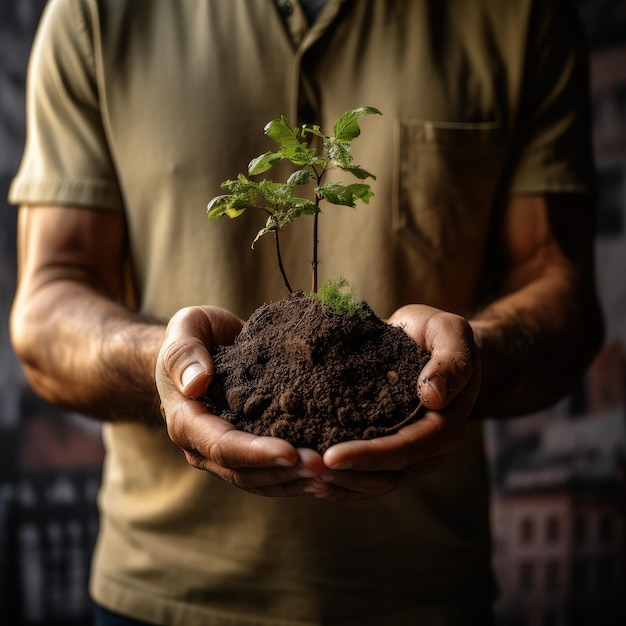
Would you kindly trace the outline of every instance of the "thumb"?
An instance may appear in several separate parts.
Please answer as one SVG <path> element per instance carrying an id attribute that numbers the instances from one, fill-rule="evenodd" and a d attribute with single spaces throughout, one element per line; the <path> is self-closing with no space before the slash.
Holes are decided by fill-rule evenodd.
<path id="1" fill-rule="evenodd" d="M 178 311 L 171 319 L 166 330 L 166 337 L 159 354 L 158 366 L 172 382 L 180 393 L 189 398 L 200 397 L 206 390 L 214 374 L 215 368 L 209 350 L 215 345 L 232 342 L 241 328 L 241 320 L 227 311 L 214 307 L 189 307 Z"/>
<path id="2" fill-rule="evenodd" d="M 480 362 L 477 355 L 470 326 L 462 317 L 447 315 L 432 319 L 432 334 L 427 331 L 430 336 L 427 343 L 432 356 L 420 374 L 417 385 L 418 395 L 426 407 L 432 410 L 441 410 L 448 405 L 467 388 L 471 381 L 479 379 Z"/>
<path id="3" fill-rule="evenodd" d="M 214 366 L 213 361 L 206 346 L 196 338 L 180 338 L 169 333 L 159 353 L 157 368 L 157 386 L 161 378 L 160 374 L 164 374 L 174 385 L 180 393 L 189 398 L 197 398 L 205 392 L 214 373 Z"/>

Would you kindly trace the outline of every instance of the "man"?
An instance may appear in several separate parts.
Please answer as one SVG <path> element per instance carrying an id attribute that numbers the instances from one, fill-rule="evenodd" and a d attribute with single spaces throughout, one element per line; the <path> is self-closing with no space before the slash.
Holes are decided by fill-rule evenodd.
<path id="1" fill-rule="evenodd" d="M 12 316 L 12 339 L 34 389 L 47 400 L 103 419 L 107 454 L 101 496 L 101 525 L 91 584 L 101 623 L 221 624 L 487 624 L 494 591 L 489 562 L 488 493 L 479 417 L 523 414 L 555 402 L 577 382 L 601 342 L 602 328 L 593 281 L 593 189 L 586 67 L 580 26 L 568 2 L 552 1 L 330 0 L 310 25 L 300 3 L 263 0 L 98 1 L 54 0 L 47 9 L 33 48 L 28 87 L 28 138 L 23 162 L 11 189 L 11 200 L 19 204 L 20 279 Z M 278 115 L 328 128 L 343 111 L 365 105 L 377 107 L 384 115 L 362 120 L 363 134 L 354 143 L 354 160 L 376 174 L 372 205 L 358 211 L 334 209 L 321 217 L 320 254 L 326 276 L 346 275 L 380 316 L 388 319 L 433 353 L 417 383 L 427 408 L 421 419 L 386 438 L 337 444 L 321 456 L 276 438 L 251 436 L 210 414 L 197 399 L 212 381 L 211 347 L 232 342 L 253 308 L 283 295 L 269 245 L 247 250 L 258 226 L 253 216 L 207 224 L 203 209 L 222 181 L 244 170 L 249 158 L 272 148 L 259 130 Z M 303 220 L 285 231 L 283 259 L 298 286 L 305 283 L 310 225 Z"/>

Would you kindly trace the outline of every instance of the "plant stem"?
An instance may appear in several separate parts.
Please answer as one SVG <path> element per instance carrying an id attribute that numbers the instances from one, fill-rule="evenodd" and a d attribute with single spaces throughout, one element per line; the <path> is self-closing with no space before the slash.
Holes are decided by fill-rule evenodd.
<path id="1" fill-rule="evenodd" d="M 312 292 L 317 294 L 318 286 L 318 240 L 319 218 L 319 213 L 315 213 L 314 217 L 313 236 L 313 248 L 312 271 Z M 319 200 L 316 200 L 316 204 L 318 204 Z"/>
<path id="2" fill-rule="evenodd" d="M 289 294 L 293 293 L 293 290 L 286 275 L 283 264 L 281 254 L 279 240 L 279 230 L 277 223 L 274 232 L 275 246 L 277 262 L 279 268 L 285 285 L 287 289 Z"/>
<path id="3" fill-rule="evenodd" d="M 318 210 L 314 215 L 313 238 L 312 278 L 312 293 L 316 294 L 318 289 L 318 267 L 319 263 L 318 258 L 318 252 L 319 212 L 319 207 L 322 197 L 316 193 L 315 196 L 315 204 Z M 316 169 L 312 168 L 317 180 L 317 186 L 319 187 L 326 171 L 325 167 L 320 174 Z"/>

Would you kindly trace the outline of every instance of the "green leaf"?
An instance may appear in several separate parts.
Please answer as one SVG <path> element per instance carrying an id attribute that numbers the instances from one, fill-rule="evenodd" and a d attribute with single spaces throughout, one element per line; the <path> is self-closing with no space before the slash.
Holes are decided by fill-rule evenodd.
<path id="1" fill-rule="evenodd" d="M 330 164 L 331 166 L 338 167 L 345 170 L 349 167 L 352 161 L 352 157 L 350 153 L 350 145 L 343 142 L 338 142 L 332 139 L 326 145 Z"/>
<path id="2" fill-rule="evenodd" d="M 283 115 L 278 118 L 276 118 L 267 123 L 264 129 L 265 134 L 274 140 L 282 146 L 288 148 L 293 148 L 300 144 L 293 128 L 289 125 L 288 121 Z"/>
<path id="3" fill-rule="evenodd" d="M 341 167 L 341 169 L 350 173 L 360 180 L 364 180 L 368 178 L 376 179 L 376 176 L 364 169 L 359 166 L 349 166 L 347 167 Z"/>
<path id="4" fill-rule="evenodd" d="M 357 199 L 369 205 L 369 199 L 375 195 L 371 190 L 371 188 L 368 184 L 360 183 L 354 183 L 346 186 L 346 192 L 352 195 L 353 199 Z"/>
<path id="5" fill-rule="evenodd" d="M 360 135 L 360 130 L 358 122 L 363 116 L 373 114 L 381 115 L 380 111 L 373 107 L 360 107 L 360 108 L 348 111 L 341 115 L 333 127 L 334 137 L 336 141 L 349 142 Z"/>
<path id="6" fill-rule="evenodd" d="M 316 193 L 322 198 L 333 204 L 355 207 L 356 199 L 368 203 L 373 194 L 369 185 L 362 183 L 356 183 L 346 186 L 337 182 L 332 182 L 321 186 L 316 189 Z"/>
<path id="7" fill-rule="evenodd" d="M 312 215 L 321 212 L 319 207 L 316 203 L 306 199 L 294 197 L 291 205 L 284 214 L 286 222 L 280 224 L 283 225 L 290 222 L 302 215 Z"/>
<path id="8" fill-rule="evenodd" d="M 293 163 L 298 166 L 303 166 L 307 165 L 312 166 L 319 162 L 316 154 L 315 149 L 309 149 L 305 144 L 301 144 L 297 149 L 281 149 L 281 155 Z"/>
<path id="9" fill-rule="evenodd" d="M 304 124 L 301 128 L 301 134 L 303 137 L 307 134 L 311 134 L 321 138 L 326 138 L 321 131 L 320 126 L 316 125 Z"/>
<path id="10" fill-rule="evenodd" d="M 292 173 L 289 177 L 287 181 L 289 184 L 296 185 L 300 185 L 307 184 L 310 180 L 313 172 L 309 169 L 301 169 Z"/>
<path id="11" fill-rule="evenodd" d="M 242 214 L 248 207 L 247 203 L 236 196 L 228 194 L 215 197 L 208 203 L 207 208 L 208 219 L 211 221 L 215 221 L 224 215 L 226 215 L 231 218 L 235 218 Z"/>
<path id="12" fill-rule="evenodd" d="M 251 160 L 248 166 L 248 175 L 257 175 L 263 173 L 282 160 L 283 156 L 279 153 L 269 151 Z"/>
<path id="13" fill-rule="evenodd" d="M 228 196 L 224 196 L 229 199 L 221 201 L 218 205 L 225 201 L 227 210 L 221 211 L 231 217 L 236 217 L 242 213 L 246 208 L 263 208 L 262 196 L 260 190 L 261 183 L 248 180 L 243 174 L 239 174 L 237 179 L 224 181 L 221 186 L 226 191 L 230 192 Z"/>
<path id="14" fill-rule="evenodd" d="M 286 183 L 276 182 L 268 180 L 263 180 L 258 183 L 258 192 L 265 202 L 276 209 L 292 202 L 293 185 Z"/>
<path id="15" fill-rule="evenodd" d="M 283 159 L 287 159 L 299 166 L 308 165 L 313 165 L 316 161 L 317 156 L 315 149 L 309 148 L 307 142 L 301 142 L 298 137 L 298 130 L 291 127 L 285 117 L 282 116 L 269 122 L 265 127 L 265 134 L 280 144 L 279 156 Z"/>
<path id="16" fill-rule="evenodd" d="M 259 239 L 267 234 L 275 232 L 277 230 L 278 226 L 277 222 L 274 216 L 270 216 L 267 221 L 266 225 L 263 229 L 259 230 L 256 236 L 251 245 L 251 248 L 254 249 L 255 244 Z"/>
<path id="17" fill-rule="evenodd" d="M 225 195 L 221 195 L 215 197 L 211 199 L 207 205 L 207 214 L 209 220 L 214 221 L 218 219 L 224 215 L 227 205 L 228 199 L 231 196 Z"/>
<path id="18" fill-rule="evenodd" d="M 237 179 L 224 181 L 221 185 L 222 189 L 232 194 L 250 193 L 254 193 L 258 188 L 259 183 L 247 179 L 243 174 L 239 174 Z"/>

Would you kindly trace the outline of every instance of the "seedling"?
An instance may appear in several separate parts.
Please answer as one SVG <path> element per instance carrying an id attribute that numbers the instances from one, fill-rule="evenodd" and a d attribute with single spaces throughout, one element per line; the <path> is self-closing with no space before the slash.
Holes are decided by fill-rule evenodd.
<path id="1" fill-rule="evenodd" d="M 363 116 L 382 113 L 373 107 L 363 107 L 345 112 L 334 124 L 332 136 L 323 134 L 318 125 L 305 124 L 299 127 L 291 127 L 286 118 L 282 116 L 271 121 L 265 126 L 264 133 L 279 144 L 278 150 L 265 152 L 251 160 L 248 166 L 248 176 L 256 176 L 264 173 L 286 159 L 298 168 L 288 178 L 286 182 L 278 182 L 266 179 L 254 181 L 241 174 L 234 180 L 224 181 L 221 186 L 227 194 L 217 196 L 210 201 L 207 208 L 208 218 L 213 221 L 225 215 L 231 218 L 239 217 L 249 208 L 257 209 L 268 215 L 265 226 L 257 233 L 251 247 L 263 236 L 271 233 L 274 238 L 276 261 L 289 294 L 294 291 L 289 281 L 282 261 L 279 235 L 283 227 L 302 215 L 313 216 L 313 240 L 311 290 L 314 295 L 318 293 L 318 242 L 320 203 L 324 200 L 330 204 L 356 207 L 357 199 L 367 204 L 373 195 L 369 184 L 362 182 L 344 184 L 340 182 L 323 182 L 328 172 L 335 169 L 341 170 L 350 174 L 360 181 L 375 179 L 374 175 L 361 167 L 352 163 L 351 146 L 353 140 L 360 135 L 359 121 Z M 314 201 L 294 195 L 296 187 L 314 183 Z"/>
<path id="2" fill-rule="evenodd" d="M 291 127 L 285 117 L 276 118 L 265 125 L 265 134 L 278 143 L 278 149 L 261 154 L 250 161 L 247 176 L 240 173 L 237 179 L 224 181 L 221 186 L 226 193 L 212 198 L 207 207 L 209 219 L 213 221 L 225 215 L 231 218 L 240 217 L 247 209 L 257 209 L 266 215 L 266 222 L 253 239 L 252 248 L 263 235 L 273 234 L 277 264 L 289 294 L 294 294 L 281 257 L 280 236 L 284 227 L 302 215 L 313 216 L 313 247 L 311 265 L 311 299 L 321 301 L 325 308 L 337 316 L 323 315 L 326 331 L 312 337 L 321 327 L 316 324 L 298 326 L 297 337 L 293 333 L 292 315 L 302 309 L 288 307 L 289 315 L 280 321 L 282 350 L 275 347 L 276 323 L 258 323 L 268 316 L 254 316 L 254 332 L 242 333 L 244 339 L 220 350 L 215 357 L 217 375 L 222 377 L 221 384 L 214 387 L 223 395 L 220 401 L 210 400 L 209 406 L 214 412 L 222 401 L 226 408 L 220 409 L 230 422 L 253 433 L 283 437 L 299 445 L 307 445 L 319 435 L 316 446 L 329 445 L 341 432 L 351 437 L 360 431 L 363 436 L 373 428 L 378 434 L 390 434 L 415 419 L 422 405 L 411 411 L 414 385 L 397 385 L 399 356 L 414 355 L 403 363 L 403 371 L 413 370 L 425 357 L 425 353 L 397 328 L 405 344 L 396 333 L 392 342 L 383 321 L 376 317 L 366 304 L 356 298 L 354 287 L 343 277 L 329 281 L 318 289 L 318 238 L 321 203 L 356 207 L 357 200 L 368 204 L 373 192 L 365 180 L 376 176 L 354 163 L 350 151 L 353 140 L 360 135 L 359 121 L 363 116 L 381 113 L 373 107 L 363 107 L 345 112 L 334 124 L 331 135 L 324 135 L 318 125 Z M 409 407 L 409 417 L 381 430 L 366 426 L 361 414 L 372 410 L 384 421 L 396 414 L 397 407 Z M 252 180 L 286 159 L 296 167 L 284 182 L 263 179 Z M 340 170 L 354 176 L 358 183 L 326 182 L 326 175 L 332 170 Z M 376 353 L 391 361 L 380 370 L 380 361 L 365 350 L 374 339 L 381 342 Z M 360 379 L 354 372 L 370 366 L 370 376 L 379 380 L 380 385 L 371 385 L 371 378 Z M 257 368 L 259 343 L 272 357 Z M 313 184 L 313 193 L 296 193 L 296 188 Z M 317 405 L 322 388 L 333 396 Z M 321 346 L 326 355 L 334 354 L 335 358 L 314 358 Z M 317 386 L 301 383 L 313 376 L 318 382 Z M 302 302 L 301 292 L 289 304 Z M 365 354 L 371 355 L 363 362 L 358 360 Z M 334 350 L 340 350 L 342 357 L 337 359 Z M 251 380 L 249 374 L 253 370 L 259 370 Z M 224 390 L 229 385 L 230 397 Z M 285 300 L 274 304 L 279 308 Z"/>

